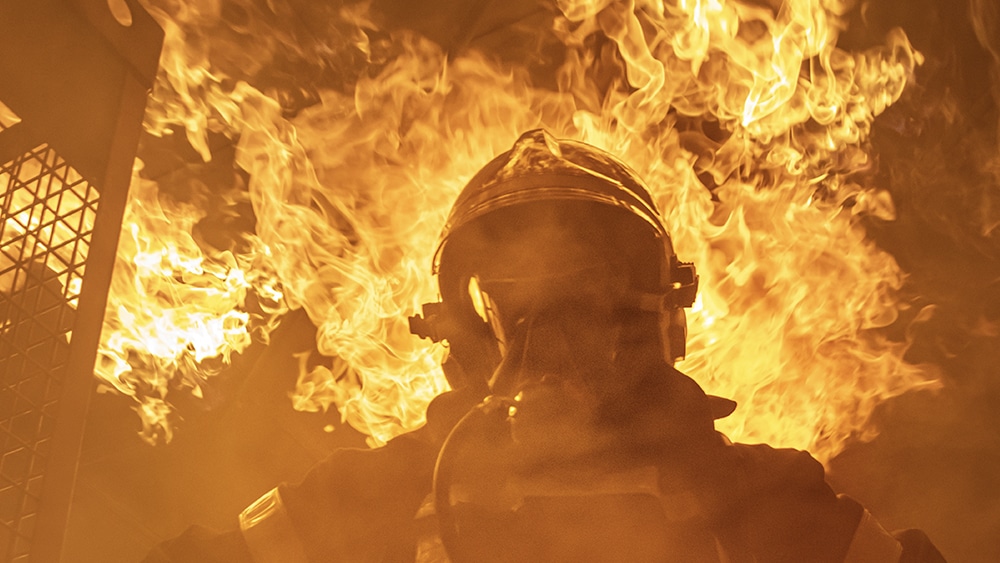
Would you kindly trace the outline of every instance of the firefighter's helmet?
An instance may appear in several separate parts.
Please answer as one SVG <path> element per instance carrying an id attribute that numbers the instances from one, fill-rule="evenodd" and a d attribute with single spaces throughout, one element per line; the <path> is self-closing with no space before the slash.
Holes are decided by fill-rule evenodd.
<path id="1" fill-rule="evenodd" d="M 457 198 L 441 234 L 434 261 L 441 301 L 424 305 L 423 315 L 411 318 L 411 332 L 422 337 L 446 341 L 461 370 L 445 367 L 453 386 L 485 385 L 505 353 L 505 331 L 518 321 L 517 314 L 496 308 L 495 293 L 528 294 L 534 302 L 569 295 L 579 299 L 611 299 L 616 307 L 630 307 L 653 313 L 660 331 L 663 357 L 669 364 L 684 356 L 686 333 L 684 308 L 693 304 L 698 282 L 693 265 L 679 261 L 649 192 L 635 172 L 613 156 L 589 144 L 555 138 L 540 129 L 524 133 L 510 150 L 493 159 L 471 179 Z M 605 280 L 594 288 L 593 279 Z"/>

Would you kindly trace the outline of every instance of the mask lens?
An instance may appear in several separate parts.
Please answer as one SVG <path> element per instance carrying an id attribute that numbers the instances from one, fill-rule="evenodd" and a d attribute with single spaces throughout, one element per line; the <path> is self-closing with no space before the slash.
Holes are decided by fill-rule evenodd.
<path id="1" fill-rule="evenodd" d="M 508 348 L 506 333 L 497 309 L 497 305 L 490 295 L 485 291 L 480 283 L 478 276 L 474 276 L 469 279 L 468 292 L 474 309 L 477 314 L 490 328 L 498 345 L 501 356 L 506 355 Z"/>

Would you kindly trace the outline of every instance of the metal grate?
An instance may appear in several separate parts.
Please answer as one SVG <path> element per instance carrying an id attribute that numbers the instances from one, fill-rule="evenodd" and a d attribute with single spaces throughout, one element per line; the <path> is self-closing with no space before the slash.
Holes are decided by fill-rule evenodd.
<path id="1" fill-rule="evenodd" d="M 33 0 L 29 2 L 0 2 L 0 155 L 0 559 L 6 562 L 63 563 L 62 550 L 90 397 L 94 390 L 93 370 L 122 217 L 147 94 L 154 81 L 163 32 L 135 0 L 119 0 L 115 6 L 132 14 L 129 26 L 110 12 L 107 0 Z"/>
<path id="2" fill-rule="evenodd" d="M 97 190 L 47 145 L 42 145 L 0 166 L 0 288 L 0 469 L 0 552 L 8 562 L 28 559 L 54 423 L 57 418 L 72 329 L 99 199 Z"/>

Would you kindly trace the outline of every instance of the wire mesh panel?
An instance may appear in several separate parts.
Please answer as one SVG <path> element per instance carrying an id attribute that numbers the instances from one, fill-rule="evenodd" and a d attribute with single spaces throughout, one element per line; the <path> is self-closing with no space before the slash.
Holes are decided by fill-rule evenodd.
<path id="1" fill-rule="evenodd" d="M 99 199 L 98 191 L 47 145 L 42 145 L 0 166 L 0 255 L 0 375 L 0 526 L 0 551 L 6 561 L 26 560 L 30 548 L 54 424 L 59 415 L 59 401 L 69 353 L 69 345 Z"/>
<path id="2" fill-rule="evenodd" d="M 60 563 L 89 400 L 95 386 L 93 370 L 113 264 L 146 97 L 154 79 L 163 33 L 135 0 L 121 0 L 115 4 L 132 15 L 128 23 L 110 12 L 106 0 L 33 0 L 29 2 L 0 2 L 0 561 Z"/>

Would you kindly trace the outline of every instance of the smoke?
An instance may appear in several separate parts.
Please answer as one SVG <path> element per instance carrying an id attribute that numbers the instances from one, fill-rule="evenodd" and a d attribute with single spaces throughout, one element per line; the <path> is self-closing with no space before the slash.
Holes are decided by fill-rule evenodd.
<path id="1" fill-rule="evenodd" d="M 1000 455 L 1000 421 L 995 406 L 1000 393 L 998 338 L 1000 334 L 1000 152 L 998 145 L 1000 91 L 998 3 L 975 0 L 953 3 L 925 0 L 918 2 L 873 2 L 865 5 L 842 41 L 860 43 L 899 25 L 926 59 L 898 104 L 888 109 L 876 122 L 871 141 L 879 162 L 873 181 L 890 191 L 898 213 L 895 222 L 868 221 L 868 233 L 894 256 L 908 276 L 904 291 L 918 321 L 909 328 L 914 343 L 906 358 L 939 366 L 944 387 L 938 395 L 902 397 L 883 406 L 876 418 L 884 432 L 871 444 L 854 446 L 831 463 L 836 483 L 845 491 L 862 499 L 890 527 L 923 527 L 950 561 L 990 561 L 1000 559 L 1000 545 L 986 540 L 1000 535 L 1000 479 L 993 470 Z"/>

